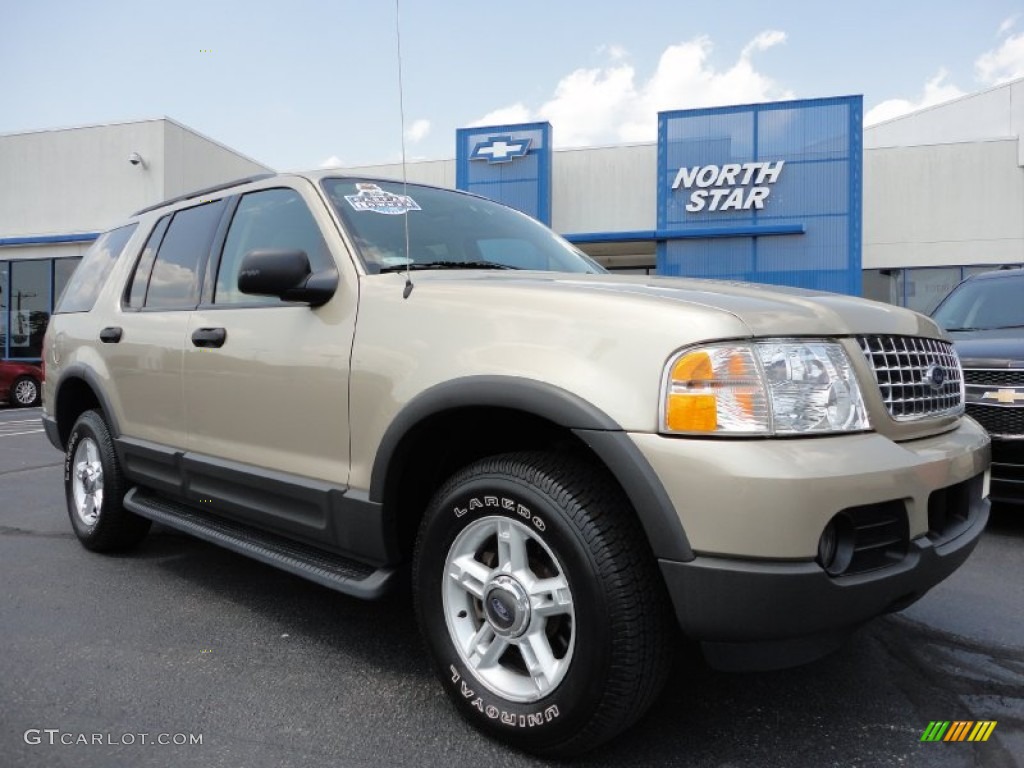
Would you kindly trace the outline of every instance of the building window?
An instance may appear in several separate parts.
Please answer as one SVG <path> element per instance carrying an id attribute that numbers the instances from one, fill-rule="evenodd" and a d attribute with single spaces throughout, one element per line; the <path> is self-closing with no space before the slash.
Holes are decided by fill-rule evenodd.
<path id="1" fill-rule="evenodd" d="M 36 359 L 41 357 L 42 341 L 51 309 L 51 275 L 52 261 L 48 259 L 43 260 L 17 261 L 11 263 L 8 330 L 9 357 Z"/>
<path id="2" fill-rule="evenodd" d="M 6 357 L 7 339 L 8 303 L 9 287 L 9 262 L 0 261 L 0 356 Z"/>
<path id="3" fill-rule="evenodd" d="M 897 269 L 884 269 L 882 270 L 864 270 L 862 277 L 862 294 L 865 298 L 897 305 L 903 305 L 903 270 Z"/>
<path id="4" fill-rule="evenodd" d="M 0 358 L 33 361 L 41 359 L 43 338 L 53 307 L 53 303 L 63 290 L 81 259 L 77 257 L 52 259 L 38 259 L 11 261 L 0 260 Z"/>

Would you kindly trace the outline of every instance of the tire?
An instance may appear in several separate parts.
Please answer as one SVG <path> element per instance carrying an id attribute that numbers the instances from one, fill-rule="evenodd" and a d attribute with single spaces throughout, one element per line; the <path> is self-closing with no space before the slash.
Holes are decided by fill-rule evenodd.
<path id="1" fill-rule="evenodd" d="M 33 407 L 39 404 L 40 400 L 40 386 L 38 380 L 28 375 L 16 378 L 12 385 L 9 394 L 9 403 L 16 407 Z"/>
<path id="2" fill-rule="evenodd" d="M 604 472 L 578 457 L 549 453 L 520 453 L 484 459 L 458 472 L 435 495 L 421 525 L 413 562 L 414 596 L 419 624 L 442 684 L 462 714 L 478 729 L 518 748 L 548 757 L 570 757 L 600 746 L 637 721 L 655 700 L 669 672 L 669 639 L 676 633 L 669 617 L 667 593 L 641 527 L 623 494 Z"/>
<path id="3" fill-rule="evenodd" d="M 64 482 L 68 511 L 75 534 L 85 548 L 97 552 L 120 551 L 134 547 L 144 538 L 151 525 L 151 521 L 133 514 L 123 507 L 122 502 L 127 488 L 107 425 L 100 411 L 90 410 L 82 413 L 72 428 L 66 448 Z"/>

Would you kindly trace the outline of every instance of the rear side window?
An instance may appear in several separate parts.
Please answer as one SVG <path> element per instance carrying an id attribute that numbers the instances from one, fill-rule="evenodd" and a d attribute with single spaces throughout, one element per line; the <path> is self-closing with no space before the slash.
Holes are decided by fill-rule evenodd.
<path id="1" fill-rule="evenodd" d="M 197 306 L 199 293 L 199 270 L 208 254 L 224 209 L 225 200 L 181 210 L 174 214 L 153 260 L 148 276 L 143 271 L 146 265 L 140 261 L 130 289 L 129 300 L 133 304 L 143 293 L 141 281 L 147 281 L 142 306 L 149 309 L 187 309 Z"/>
<path id="2" fill-rule="evenodd" d="M 127 243 L 137 228 L 137 224 L 132 224 L 107 232 L 100 236 L 89 249 L 67 284 L 54 313 L 70 313 L 91 311 L 110 272 Z"/>

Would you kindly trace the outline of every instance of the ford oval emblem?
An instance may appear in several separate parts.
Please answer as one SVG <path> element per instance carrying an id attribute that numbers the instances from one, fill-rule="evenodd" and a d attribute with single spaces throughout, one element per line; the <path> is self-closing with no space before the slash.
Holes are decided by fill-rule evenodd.
<path id="1" fill-rule="evenodd" d="M 944 369 L 937 364 L 933 363 L 926 368 L 922 382 L 929 385 L 932 390 L 937 391 L 941 390 L 946 380 L 946 373 Z"/>
<path id="2" fill-rule="evenodd" d="M 498 596 L 492 596 L 490 600 L 491 609 L 494 613 L 502 622 L 511 623 L 513 617 L 509 609 Z"/>

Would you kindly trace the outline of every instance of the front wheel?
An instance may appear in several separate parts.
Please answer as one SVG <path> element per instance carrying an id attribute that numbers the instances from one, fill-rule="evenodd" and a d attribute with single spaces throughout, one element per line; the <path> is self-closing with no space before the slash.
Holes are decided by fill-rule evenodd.
<path id="1" fill-rule="evenodd" d="M 444 687 L 464 715 L 477 727 L 519 748 L 549 756 L 573 756 L 606 742 L 638 719 L 653 702 L 666 676 L 670 632 L 665 591 L 652 554 L 631 507 L 606 474 L 581 458 L 545 453 L 523 453 L 484 459 L 455 474 L 435 496 L 422 523 L 414 560 L 415 594 L 420 625 Z"/>

